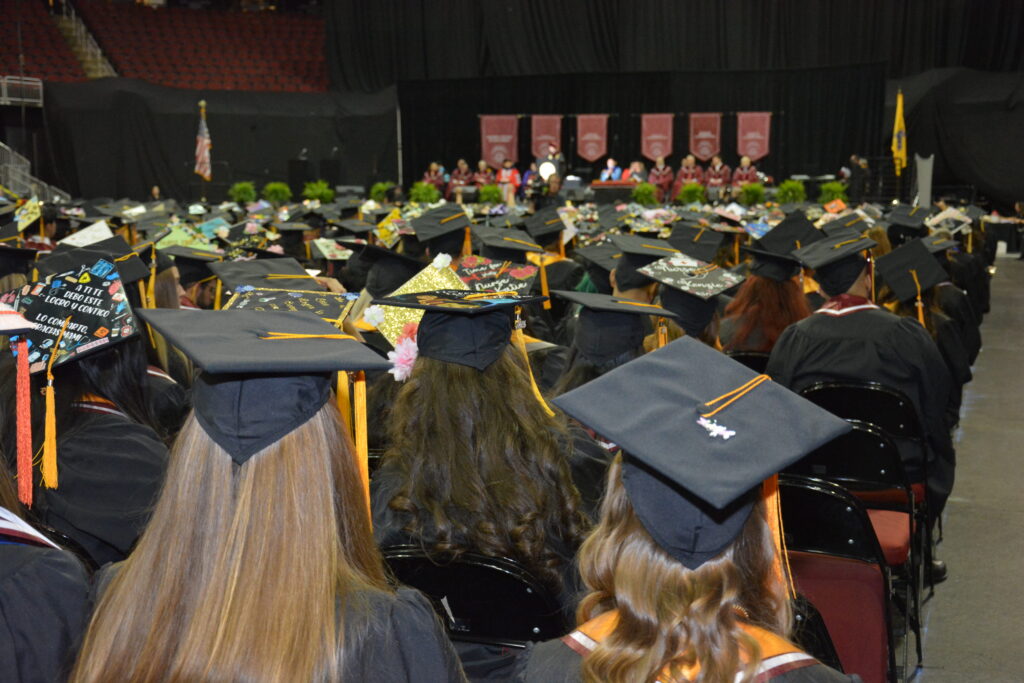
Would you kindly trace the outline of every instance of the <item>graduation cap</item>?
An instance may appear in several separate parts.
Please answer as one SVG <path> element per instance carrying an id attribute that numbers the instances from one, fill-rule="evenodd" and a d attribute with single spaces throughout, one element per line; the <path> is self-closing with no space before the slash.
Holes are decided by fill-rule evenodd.
<path id="1" fill-rule="evenodd" d="M 776 383 L 695 340 L 683 338 L 625 364 L 553 400 L 555 404 L 572 417 L 623 448 L 622 481 L 640 523 L 662 549 L 689 569 L 695 569 L 723 552 L 741 532 L 759 496 L 762 483 L 818 447 L 851 430 L 851 425 Z"/>
<path id="2" fill-rule="evenodd" d="M 640 269 L 641 273 L 665 285 L 661 293 L 661 304 L 674 313 L 680 326 L 690 337 L 699 337 L 711 322 L 717 309 L 716 296 L 742 282 L 743 276 L 716 265 L 696 261 L 684 254 L 664 258 Z"/>
<path id="3" fill-rule="evenodd" d="M 373 230 L 375 226 L 373 224 L 353 218 L 341 220 L 337 223 L 338 227 L 347 232 L 354 235 L 364 235 Z"/>
<path id="4" fill-rule="evenodd" d="M 33 249 L 10 246 L 6 244 L 0 243 L 0 277 L 12 274 L 20 274 L 27 275 L 29 269 L 29 265 L 34 262 L 39 252 Z"/>
<path id="5" fill-rule="evenodd" d="M 920 241 L 931 254 L 937 254 L 958 246 L 957 242 L 944 235 L 933 234 L 933 235 L 913 241 L 915 242 Z"/>
<path id="6" fill-rule="evenodd" d="M 916 240 L 906 244 L 879 258 L 876 265 L 878 273 L 897 299 L 902 302 L 916 300 L 919 321 L 925 325 L 922 297 L 922 293 L 948 279 L 946 272 L 938 263 L 923 242 Z"/>
<path id="7" fill-rule="evenodd" d="M 796 213 L 786 217 L 758 240 L 760 247 L 777 254 L 789 254 L 793 251 L 802 248 L 820 240 L 826 236 L 814 227 L 813 223 L 802 213 Z"/>
<path id="8" fill-rule="evenodd" d="M 492 231 L 486 230 L 480 233 L 480 239 L 482 244 L 481 253 L 488 258 L 504 260 L 521 261 L 525 259 L 524 254 L 529 252 L 536 253 L 544 253 L 544 248 L 535 242 L 526 232 L 515 229 L 497 229 Z"/>
<path id="9" fill-rule="evenodd" d="M 645 332 L 642 316 L 647 315 L 675 318 L 675 314 L 660 306 L 603 294 L 562 290 L 552 290 L 552 294 L 578 304 L 582 307 L 580 313 L 573 343 L 579 354 L 588 362 L 597 366 L 601 366 L 627 353 L 642 348 Z"/>
<path id="10" fill-rule="evenodd" d="M 767 278 L 777 282 L 786 282 L 800 273 L 800 264 L 798 260 L 788 255 L 780 254 L 760 248 L 751 246 L 744 246 L 740 248 L 754 257 L 750 266 L 750 274 Z"/>
<path id="11" fill-rule="evenodd" d="M 547 244 L 553 241 L 565 226 L 558 212 L 558 207 L 550 206 L 539 211 L 528 218 L 525 223 L 526 229 L 531 237 L 542 244 Z"/>
<path id="12" fill-rule="evenodd" d="M 618 227 L 621 227 L 625 220 L 631 217 L 630 212 L 619 211 L 612 205 L 607 205 L 598 206 L 598 218 L 597 222 L 600 228 L 607 230 Z"/>
<path id="13" fill-rule="evenodd" d="M 664 240 L 636 235 L 613 235 L 611 239 L 613 244 L 622 254 L 616 267 L 616 282 L 619 289 L 624 290 L 642 287 L 650 283 L 650 278 L 639 273 L 638 269 L 655 261 L 667 255 L 681 253 L 672 244 Z"/>
<path id="14" fill-rule="evenodd" d="M 668 240 L 669 244 L 685 254 L 701 261 L 709 263 L 713 261 L 724 240 L 724 234 L 705 227 L 696 228 L 681 224 L 674 227 Z"/>
<path id="15" fill-rule="evenodd" d="M 905 204 L 899 204 L 888 214 L 887 219 L 890 224 L 911 228 L 921 228 L 929 214 L 927 208 L 916 206 L 912 206 Z"/>
<path id="16" fill-rule="evenodd" d="M 844 232 L 865 233 L 870 227 L 863 217 L 857 214 L 848 214 L 829 221 L 822 225 L 822 230 L 826 236 L 832 236 Z"/>
<path id="17" fill-rule="evenodd" d="M 353 252 L 352 245 L 337 242 L 336 240 L 325 238 L 318 238 L 311 241 L 310 245 L 311 257 L 315 259 L 320 259 L 332 261 L 345 261 L 352 257 Z"/>
<path id="18" fill-rule="evenodd" d="M 487 227 L 504 228 L 521 228 L 525 225 L 525 221 L 522 216 L 514 213 L 505 213 L 507 214 L 488 216 L 486 222 Z"/>
<path id="19" fill-rule="evenodd" d="M 159 254 L 171 257 L 178 270 L 180 283 L 184 288 L 216 277 L 208 266 L 209 263 L 221 261 L 222 257 L 214 252 L 182 246 L 172 246 L 157 250 Z"/>
<path id="20" fill-rule="evenodd" d="M 417 239 L 423 242 L 433 242 L 457 231 L 463 231 L 471 225 L 468 215 L 461 205 L 448 203 L 430 210 L 412 221 L 411 226 L 415 232 Z M 460 239 L 464 237 L 464 232 L 459 234 Z"/>
<path id="21" fill-rule="evenodd" d="M 214 311 L 154 310 L 145 311 L 144 319 L 203 369 L 192 385 L 192 397 L 196 419 L 205 432 L 238 464 L 244 464 L 253 456 L 309 421 L 330 399 L 333 372 L 379 370 L 389 367 L 388 361 L 310 312 L 263 312 L 240 310 Z"/>
<path id="22" fill-rule="evenodd" d="M 69 247 L 65 244 L 58 244 L 48 257 L 38 262 L 37 269 L 41 275 L 46 275 L 71 270 L 77 267 L 91 264 L 103 259 L 113 262 L 124 284 L 132 284 L 150 276 L 150 269 L 121 236 L 114 236 L 79 248 Z"/>
<path id="23" fill-rule="evenodd" d="M 859 254 L 863 251 L 876 246 L 876 242 L 857 233 L 845 232 L 831 236 L 792 252 L 793 256 L 805 266 L 816 271 L 816 278 L 827 295 L 834 296 L 846 292 L 854 283 L 866 265 L 866 260 Z"/>
<path id="24" fill-rule="evenodd" d="M 236 292 L 238 288 L 246 286 L 309 290 L 321 289 L 313 276 L 309 275 L 295 259 L 287 257 L 273 259 L 229 262 L 213 261 L 206 263 L 211 272 L 218 277 L 218 291 L 215 300 L 219 309 L 221 284 L 230 292 Z"/>
<path id="25" fill-rule="evenodd" d="M 521 295 L 531 289 L 540 270 L 537 266 L 512 261 L 491 259 L 480 256 L 471 255 L 463 258 L 455 272 L 460 279 L 474 291 L 481 292 L 514 292 Z"/>
<path id="26" fill-rule="evenodd" d="M 425 311 L 418 325 L 416 338 L 419 355 L 441 361 L 467 366 L 483 371 L 495 362 L 504 352 L 510 341 L 513 329 L 513 311 L 518 307 L 543 301 L 544 297 L 524 296 L 507 293 L 482 293 L 454 290 L 438 290 L 430 292 L 406 294 L 374 300 L 373 304 L 420 309 Z"/>
<path id="27" fill-rule="evenodd" d="M 610 272 L 616 268 L 623 256 L 623 252 L 618 249 L 613 243 L 607 242 L 589 246 L 576 250 L 576 254 L 582 261 L 591 282 L 602 294 L 612 294 L 612 289 L 609 277 Z"/>
<path id="28" fill-rule="evenodd" d="M 400 253 L 374 245 L 366 244 L 362 248 L 358 258 L 372 264 L 367 276 L 366 287 L 371 296 L 378 297 L 385 296 L 393 292 L 423 269 L 426 263 Z"/>

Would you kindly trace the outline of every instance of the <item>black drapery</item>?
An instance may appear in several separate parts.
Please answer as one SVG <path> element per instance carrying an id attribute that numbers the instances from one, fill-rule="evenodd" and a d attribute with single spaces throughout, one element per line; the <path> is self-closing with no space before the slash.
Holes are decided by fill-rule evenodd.
<path id="1" fill-rule="evenodd" d="M 859 0 L 852 2 L 813 0 L 571 0 L 326 0 L 327 61 L 335 87 L 370 92 L 400 81 L 522 75 L 798 68 L 884 61 L 890 78 L 941 67 L 962 67 L 1000 71 L 1024 69 L 1024 3 L 1014 0 Z"/>
<path id="2" fill-rule="evenodd" d="M 736 164 L 736 111 L 772 111 L 771 154 L 757 165 L 777 178 L 796 173 L 833 173 L 853 153 L 867 154 L 881 152 L 885 87 L 884 64 L 867 64 L 842 67 L 771 71 L 602 74 L 401 82 L 398 89 L 403 131 L 403 157 L 407 182 L 418 179 L 431 161 L 439 161 L 449 168 L 462 156 L 473 166 L 480 153 L 479 114 L 554 114 L 609 113 L 609 153 L 624 165 L 640 155 L 640 114 L 675 112 L 673 167 L 688 147 L 688 118 L 681 113 L 722 111 L 722 154 L 728 164 Z M 563 122 L 563 146 L 570 168 L 592 165 L 576 157 L 576 119 L 569 115 Z M 519 119 L 519 165 L 530 160 L 529 118 Z"/>
<path id="3" fill-rule="evenodd" d="M 148 197 L 150 186 L 159 185 L 165 197 L 196 199 L 203 193 L 212 201 L 222 201 L 231 182 L 253 180 L 259 187 L 267 181 L 288 181 L 288 160 L 297 157 L 304 148 L 314 165 L 324 159 L 341 159 L 341 183 L 362 185 L 379 177 L 395 177 L 397 170 L 394 88 L 367 95 L 200 91 L 166 88 L 135 80 L 111 78 L 77 84 L 46 83 L 45 127 L 54 177 L 48 180 L 76 196 Z M 214 182 L 204 189 L 193 170 L 199 99 L 207 100 L 208 125 L 211 133 Z"/>

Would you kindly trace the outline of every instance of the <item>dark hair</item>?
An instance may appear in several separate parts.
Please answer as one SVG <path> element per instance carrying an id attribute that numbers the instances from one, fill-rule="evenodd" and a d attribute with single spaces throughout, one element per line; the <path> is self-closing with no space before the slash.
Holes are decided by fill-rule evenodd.
<path id="1" fill-rule="evenodd" d="M 735 297 L 726 307 L 726 319 L 736 320 L 736 334 L 725 346 L 725 350 L 737 348 L 766 352 L 770 351 L 785 328 L 811 314 L 810 308 L 798 282 L 792 278 L 781 282 L 757 275 L 750 275 L 740 288 Z M 744 346 L 748 339 L 756 330 L 761 336 L 761 344 L 755 348 Z"/>
<path id="2" fill-rule="evenodd" d="M 642 355 L 643 351 L 642 344 L 635 349 L 628 350 L 603 363 L 597 364 L 591 362 L 584 357 L 575 346 L 571 347 L 566 363 L 566 368 L 552 390 L 552 394 L 557 396 L 572 390 L 600 376 L 621 365 Z"/>

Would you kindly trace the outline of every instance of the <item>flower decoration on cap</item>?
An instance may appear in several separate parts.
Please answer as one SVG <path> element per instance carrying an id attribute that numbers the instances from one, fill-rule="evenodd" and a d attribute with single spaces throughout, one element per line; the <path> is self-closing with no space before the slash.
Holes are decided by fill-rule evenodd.
<path id="1" fill-rule="evenodd" d="M 451 254 L 443 253 L 439 253 L 434 259 L 431 265 L 436 269 L 441 270 L 450 267 L 452 260 Z"/>
<path id="2" fill-rule="evenodd" d="M 372 305 L 366 309 L 363 316 L 363 320 L 374 327 L 378 327 L 385 321 L 385 314 L 383 308 L 378 305 Z"/>
<path id="3" fill-rule="evenodd" d="M 412 372 L 415 362 L 418 357 L 418 349 L 416 337 L 418 327 L 417 323 L 406 323 L 396 343 L 394 351 L 388 352 L 387 356 L 393 367 L 387 371 L 394 376 L 395 381 L 403 382 L 408 379 Z"/>

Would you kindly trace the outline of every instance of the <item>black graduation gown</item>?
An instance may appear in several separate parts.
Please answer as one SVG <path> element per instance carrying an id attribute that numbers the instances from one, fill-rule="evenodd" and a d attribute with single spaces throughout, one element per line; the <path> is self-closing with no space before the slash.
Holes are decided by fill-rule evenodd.
<path id="1" fill-rule="evenodd" d="M 763 351 L 764 337 L 762 331 L 758 328 L 753 329 L 742 344 L 735 346 L 731 346 L 739 330 L 740 325 L 742 321 L 742 317 L 728 317 L 722 319 L 718 331 L 718 335 L 720 343 L 725 351 L 735 351 L 739 352 L 746 351 L 758 352 Z"/>
<path id="2" fill-rule="evenodd" d="M 98 566 L 124 559 L 145 527 L 157 498 L 166 468 L 168 455 L 166 446 L 150 428 L 133 422 L 118 411 L 108 413 L 80 412 L 74 426 L 58 436 L 57 452 L 59 481 L 56 490 L 36 486 L 34 512 L 44 524 L 51 526 L 80 544 Z"/>
<path id="3" fill-rule="evenodd" d="M 951 412 L 947 418 L 953 426 L 959 423 L 959 411 L 962 401 L 962 387 L 973 378 L 968 355 L 957 325 L 953 320 L 941 313 L 933 312 L 932 314 L 935 331 L 934 340 L 947 366 L 952 381 L 951 390 L 952 398 L 949 408 Z"/>
<path id="4" fill-rule="evenodd" d="M 786 329 L 780 337 L 771 353 L 766 372 L 777 382 L 797 392 L 816 382 L 829 380 L 874 381 L 903 392 L 913 403 L 927 437 L 928 455 L 928 481 L 930 512 L 939 513 L 953 486 L 955 456 L 950 435 L 950 415 L 955 413 L 955 398 L 952 394 L 952 383 L 946 363 L 928 332 L 916 320 L 903 318 L 873 306 L 866 310 L 858 310 L 837 316 L 819 311 Z M 911 481 L 922 480 L 923 469 L 919 454 L 912 444 L 898 444 Z"/>
<path id="5" fill-rule="evenodd" d="M 24 683 L 49 683 L 66 679 L 87 623 L 89 606 L 89 582 L 86 571 L 80 562 L 68 552 L 58 549 L 12 542 L 6 537 L 0 535 L 0 680 Z"/>
<path id="6" fill-rule="evenodd" d="M 934 288 L 936 301 L 942 312 L 956 323 L 968 357 L 969 364 L 973 364 L 982 346 L 979 318 L 974 310 L 966 293 L 951 282 L 942 282 Z"/>

